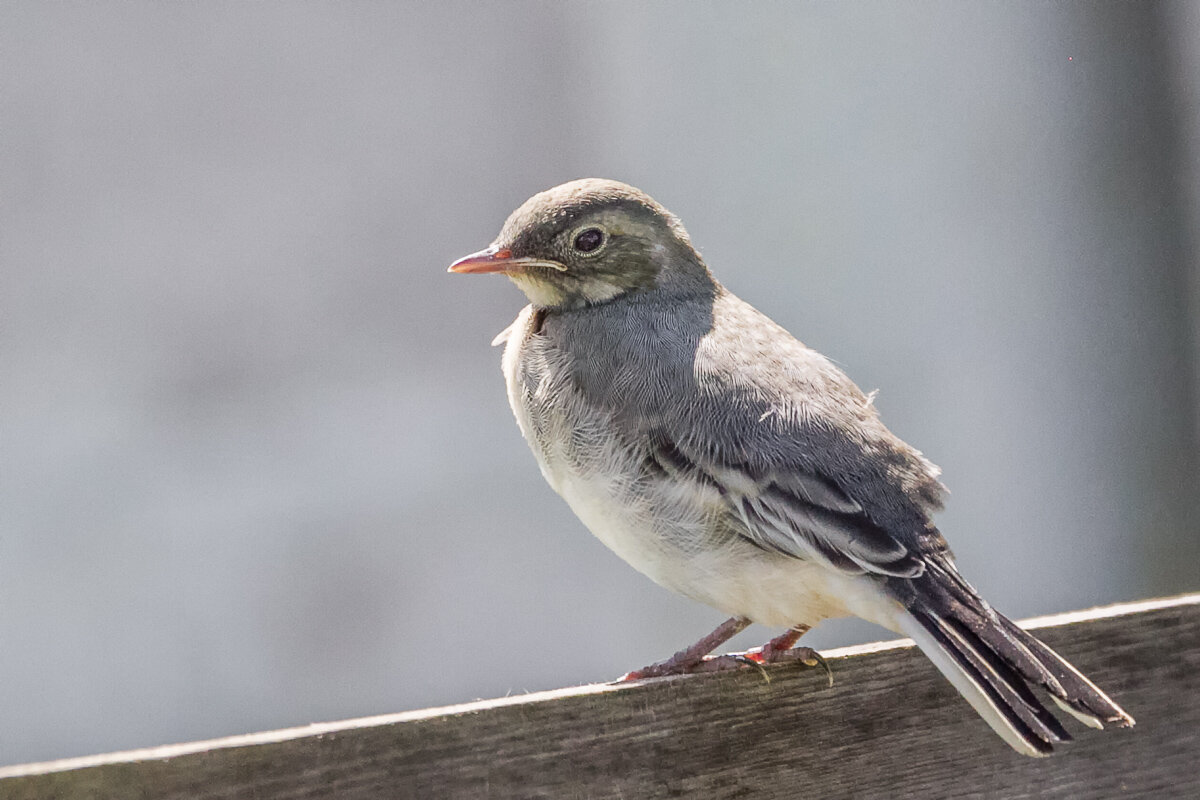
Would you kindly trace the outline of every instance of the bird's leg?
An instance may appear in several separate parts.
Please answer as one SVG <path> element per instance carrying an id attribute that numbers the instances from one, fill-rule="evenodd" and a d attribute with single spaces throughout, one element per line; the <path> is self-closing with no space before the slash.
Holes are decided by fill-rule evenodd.
<path id="1" fill-rule="evenodd" d="M 671 658 L 625 674 L 618 681 L 627 681 L 707 670 L 697 669 L 711 662 L 704 659 L 706 655 L 750 625 L 750 620 L 743 617 L 731 617 L 710 633 L 691 646 L 674 654 Z"/>
<path id="2" fill-rule="evenodd" d="M 809 666 L 815 666 L 823 661 L 820 656 L 813 648 L 794 646 L 801 636 L 809 630 L 811 626 L 800 625 L 791 628 L 762 646 L 748 651 L 744 654 L 744 658 L 759 664 L 770 664 L 800 661 Z"/>
<path id="3" fill-rule="evenodd" d="M 796 625 L 762 646 L 740 654 L 707 655 L 714 649 L 746 628 L 751 623 L 743 617 L 733 617 L 692 646 L 676 653 L 671 658 L 625 674 L 618 681 L 628 681 L 669 675 L 724 671 L 752 666 L 796 662 L 800 662 L 810 667 L 821 665 L 829 672 L 829 668 L 823 657 L 812 648 L 793 646 L 812 626 Z"/>
<path id="4" fill-rule="evenodd" d="M 719 655 L 704 657 L 687 671 L 692 673 L 725 671 L 747 667 L 794 662 L 799 662 L 810 667 L 823 666 L 829 675 L 832 686 L 832 674 L 822 656 L 810 647 L 793 647 L 797 641 L 811 626 L 795 626 L 761 647 L 752 649 L 744 653 Z"/>

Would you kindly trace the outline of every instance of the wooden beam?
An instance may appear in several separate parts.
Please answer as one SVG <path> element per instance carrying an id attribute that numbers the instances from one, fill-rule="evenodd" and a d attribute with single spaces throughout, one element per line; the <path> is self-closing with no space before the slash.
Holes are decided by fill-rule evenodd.
<path id="1" fill-rule="evenodd" d="M 597 685 L 216 740 L 0 769 L 0 796 L 3 800 L 97 798 L 217 798 L 373 800 L 377 798 L 816 798 L 1017 798 L 1200 797 L 1200 598 L 1199 594 L 1049 617 L 1025 623 L 1091 677 L 1139 720 L 1136 729 L 1095 732 L 1076 725 L 1078 739 L 1047 760 L 1018 756 L 994 736 L 907 640 L 827 652 L 836 679 L 831 689 L 822 671 L 787 665 L 760 671 L 664 679 L 623 686 Z"/>

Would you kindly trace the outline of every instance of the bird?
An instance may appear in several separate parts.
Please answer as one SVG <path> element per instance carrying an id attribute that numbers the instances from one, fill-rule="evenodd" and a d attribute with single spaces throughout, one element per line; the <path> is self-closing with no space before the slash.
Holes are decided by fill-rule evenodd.
<path id="1" fill-rule="evenodd" d="M 490 246 L 451 263 L 450 273 L 506 275 L 530 301 L 492 344 L 505 344 L 501 365 L 512 411 L 546 481 L 600 541 L 654 582 L 730 616 L 718 629 L 670 658 L 622 676 L 627 680 L 785 661 L 816 665 L 817 653 L 795 645 L 801 634 L 825 619 L 857 616 L 910 638 L 994 731 L 1018 753 L 1043 757 L 1073 737 L 1033 690 L 1038 686 L 1059 708 L 1091 727 L 1134 725 L 1134 719 L 1065 659 L 989 605 L 959 573 L 952 553 L 933 519 L 947 498 L 938 467 L 883 425 L 873 401 L 842 370 L 722 285 L 713 275 L 678 218 L 641 190 L 617 181 L 588 177 L 535 194 L 511 214 Z M 786 628 L 784 633 L 743 656 L 708 655 L 751 623 Z"/>

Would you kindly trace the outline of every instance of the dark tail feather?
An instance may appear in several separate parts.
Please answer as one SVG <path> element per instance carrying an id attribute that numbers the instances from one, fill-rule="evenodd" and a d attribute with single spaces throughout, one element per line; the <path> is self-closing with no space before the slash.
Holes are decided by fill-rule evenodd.
<path id="1" fill-rule="evenodd" d="M 1052 649 L 1005 617 L 996 614 L 1002 625 L 1011 636 L 1019 641 L 1040 660 L 1043 665 L 1052 673 L 1063 689 L 1062 693 L 1051 692 L 1052 696 L 1071 713 L 1091 718 L 1095 723 L 1092 727 L 1101 727 L 1100 723 L 1110 723 L 1120 727 L 1134 726 L 1135 720 L 1089 680 Z"/>
<path id="2" fill-rule="evenodd" d="M 943 651 L 952 657 L 956 665 L 984 695 L 992 709 L 1002 718 L 1006 726 L 1039 755 L 1051 753 L 1053 743 L 1071 740 L 1071 736 L 1058 721 L 1033 695 L 1027 686 L 998 654 L 984 646 L 980 640 L 964 635 L 953 621 L 918 612 L 915 618 L 934 638 Z"/>
<path id="3" fill-rule="evenodd" d="M 1015 750 L 1030 755 L 1048 755 L 1054 743 L 1071 740 L 1071 736 L 1031 691 L 1030 684 L 1042 686 L 1060 707 L 1095 728 L 1105 721 L 1122 726 L 1132 725 L 1134 720 L 1078 671 L 1036 638 L 990 608 L 950 564 L 930 559 L 924 576 L 908 581 L 898 593 L 909 612 L 900 625 L 976 710 Z"/>

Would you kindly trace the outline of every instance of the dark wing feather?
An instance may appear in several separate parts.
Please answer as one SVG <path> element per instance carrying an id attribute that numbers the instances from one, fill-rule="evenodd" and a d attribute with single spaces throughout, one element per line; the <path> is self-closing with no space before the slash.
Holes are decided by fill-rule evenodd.
<path id="1" fill-rule="evenodd" d="M 756 474 L 748 465 L 706 464 L 687 453 L 662 430 L 651 433 L 651 457 L 657 469 L 675 479 L 688 478 L 718 488 L 727 506 L 730 526 L 736 533 L 762 549 L 805 560 L 815 560 L 847 573 L 867 573 L 906 578 L 920 576 L 925 566 L 903 543 L 870 520 L 861 506 L 828 478 L 796 470 L 783 473 Z"/>

